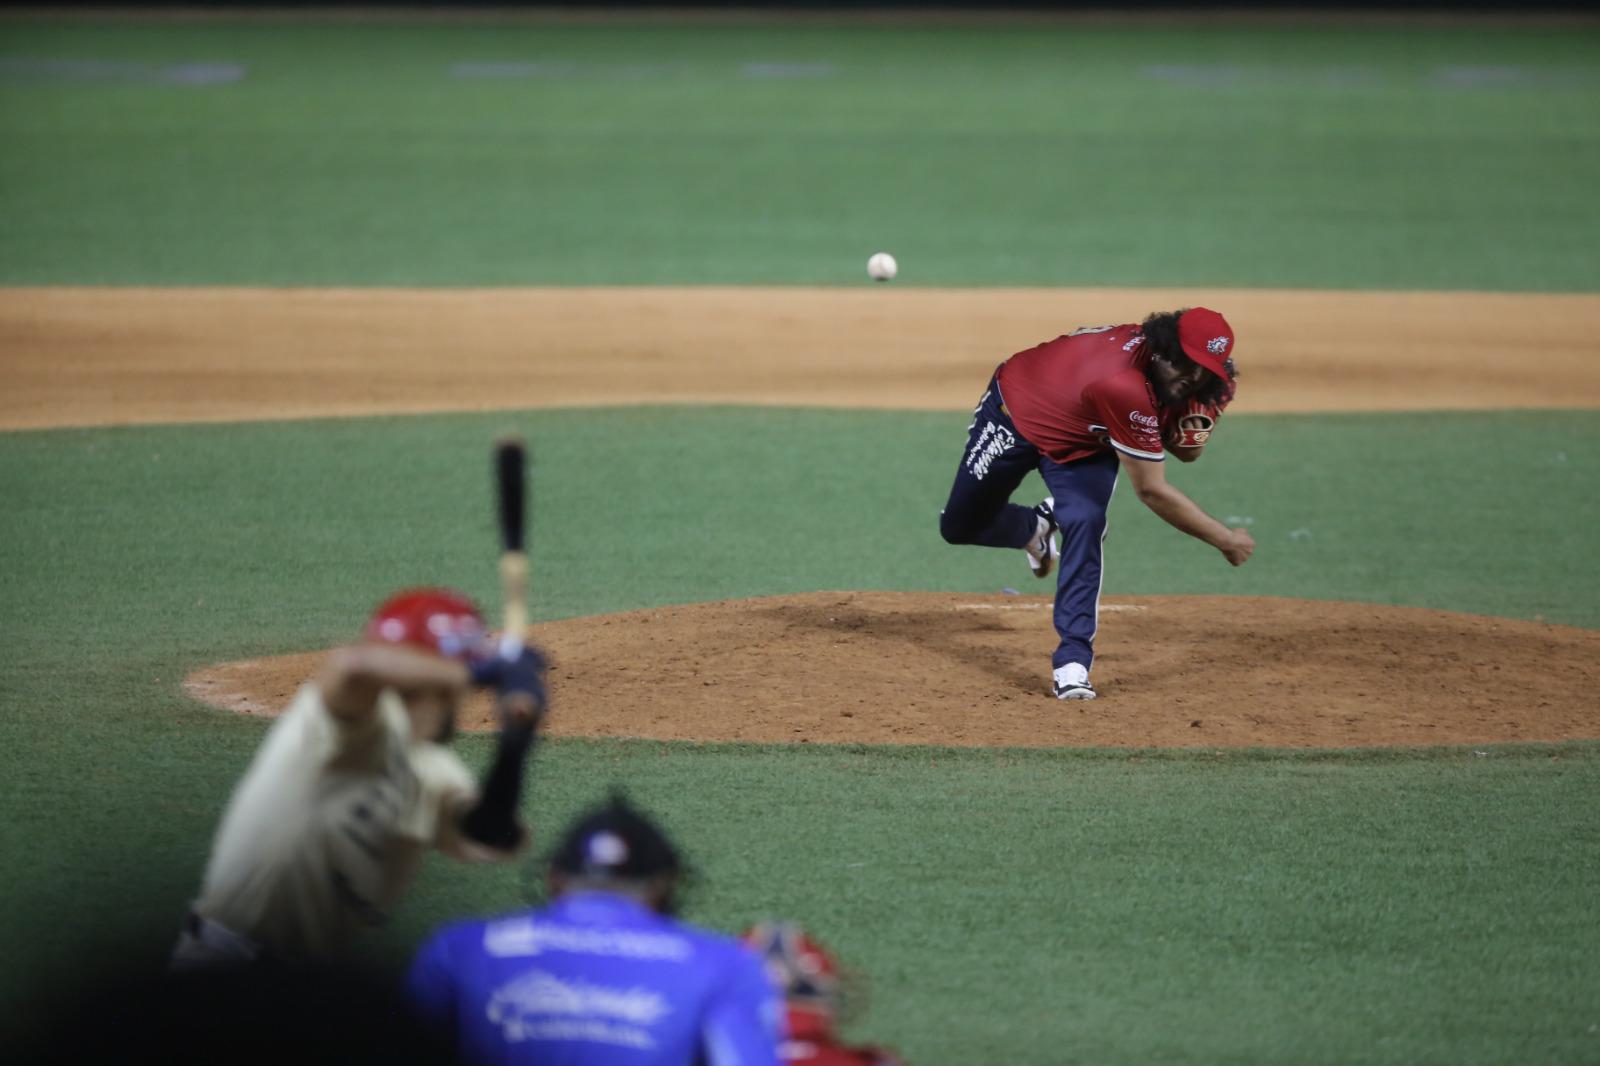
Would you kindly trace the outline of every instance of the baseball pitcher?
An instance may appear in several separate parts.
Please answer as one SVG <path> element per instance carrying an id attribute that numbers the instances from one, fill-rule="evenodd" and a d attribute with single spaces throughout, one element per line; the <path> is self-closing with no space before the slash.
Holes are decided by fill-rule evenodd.
<path id="1" fill-rule="evenodd" d="M 1052 659 L 1053 691 L 1058 699 L 1092 700 L 1097 694 L 1089 679 L 1098 619 L 1107 506 L 1120 471 L 1126 471 L 1141 502 L 1174 527 L 1215 547 L 1232 566 L 1242 565 L 1254 552 L 1254 541 L 1245 529 L 1229 529 L 1166 480 L 1163 463 L 1166 452 L 1187 463 L 1198 458 L 1235 391 L 1234 333 L 1222 315 L 1205 307 L 1150 314 L 1143 323 L 1083 328 L 1014 355 L 999 366 L 975 412 L 966 447 L 939 525 L 947 543 L 1023 549 L 1035 576 L 1042 578 L 1059 569 L 1053 619 L 1060 640 Z M 1052 496 L 1032 508 L 1008 502 L 1027 472 L 1038 469 Z"/>

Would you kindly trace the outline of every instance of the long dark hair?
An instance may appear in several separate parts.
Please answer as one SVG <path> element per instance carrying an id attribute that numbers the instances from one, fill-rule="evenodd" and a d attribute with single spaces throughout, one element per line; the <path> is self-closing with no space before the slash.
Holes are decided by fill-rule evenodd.
<path id="1" fill-rule="evenodd" d="M 1178 321 L 1185 308 L 1178 311 L 1152 313 L 1142 322 L 1141 329 L 1153 357 L 1162 359 L 1184 374 L 1190 373 L 1196 365 L 1182 350 L 1178 332 Z M 1237 377 L 1237 371 L 1233 371 L 1227 380 L 1207 370 L 1201 379 L 1201 383 L 1191 398 L 1207 404 L 1216 404 L 1229 394 Z"/>

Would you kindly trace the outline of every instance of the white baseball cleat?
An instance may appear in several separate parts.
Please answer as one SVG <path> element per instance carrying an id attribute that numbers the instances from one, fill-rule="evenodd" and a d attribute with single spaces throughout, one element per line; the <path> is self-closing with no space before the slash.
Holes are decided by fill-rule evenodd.
<path id="1" fill-rule="evenodd" d="M 1035 578 L 1044 578 L 1050 574 L 1060 556 L 1060 547 L 1055 535 L 1057 528 L 1053 513 L 1053 498 L 1047 498 L 1033 509 L 1037 523 L 1034 536 L 1023 548 Z"/>
<path id="2" fill-rule="evenodd" d="M 1097 698 L 1097 693 L 1089 682 L 1087 669 L 1078 663 L 1069 663 L 1053 670 L 1053 689 L 1055 697 L 1059 700 L 1091 700 Z"/>

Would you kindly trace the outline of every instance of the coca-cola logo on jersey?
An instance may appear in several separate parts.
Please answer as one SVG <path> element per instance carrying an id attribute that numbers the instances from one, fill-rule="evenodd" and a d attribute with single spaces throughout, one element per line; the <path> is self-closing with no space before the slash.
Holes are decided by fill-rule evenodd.
<path id="1" fill-rule="evenodd" d="M 1130 422 L 1138 426 L 1149 429 L 1154 429 L 1159 428 L 1159 418 L 1155 416 L 1145 414 L 1139 411 L 1134 411 L 1129 416 Z"/>

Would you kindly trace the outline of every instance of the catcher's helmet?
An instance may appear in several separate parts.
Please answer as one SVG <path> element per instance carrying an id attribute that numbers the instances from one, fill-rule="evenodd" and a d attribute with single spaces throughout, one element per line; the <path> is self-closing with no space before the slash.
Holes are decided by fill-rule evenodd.
<path id="1" fill-rule="evenodd" d="M 378 607 L 370 618 L 364 633 L 367 640 L 408 645 L 450 658 L 463 660 L 482 657 L 492 653 L 481 613 L 473 602 L 462 593 L 443 588 L 416 588 L 398 592 Z"/>
<path id="2" fill-rule="evenodd" d="M 569 827 L 550 859 L 553 869 L 570 875 L 621 880 L 642 880 L 660 876 L 676 876 L 682 872 L 682 862 L 676 849 L 658 825 L 619 794 L 613 794 L 605 805 L 590 810 Z"/>
<path id="3" fill-rule="evenodd" d="M 749 927 L 740 938 L 761 956 L 771 979 L 791 1006 L 805 1007 L 832 1015 L 840 1006 L 840 967 L 832 955 L 794 922 L 763 922 Z"/>

